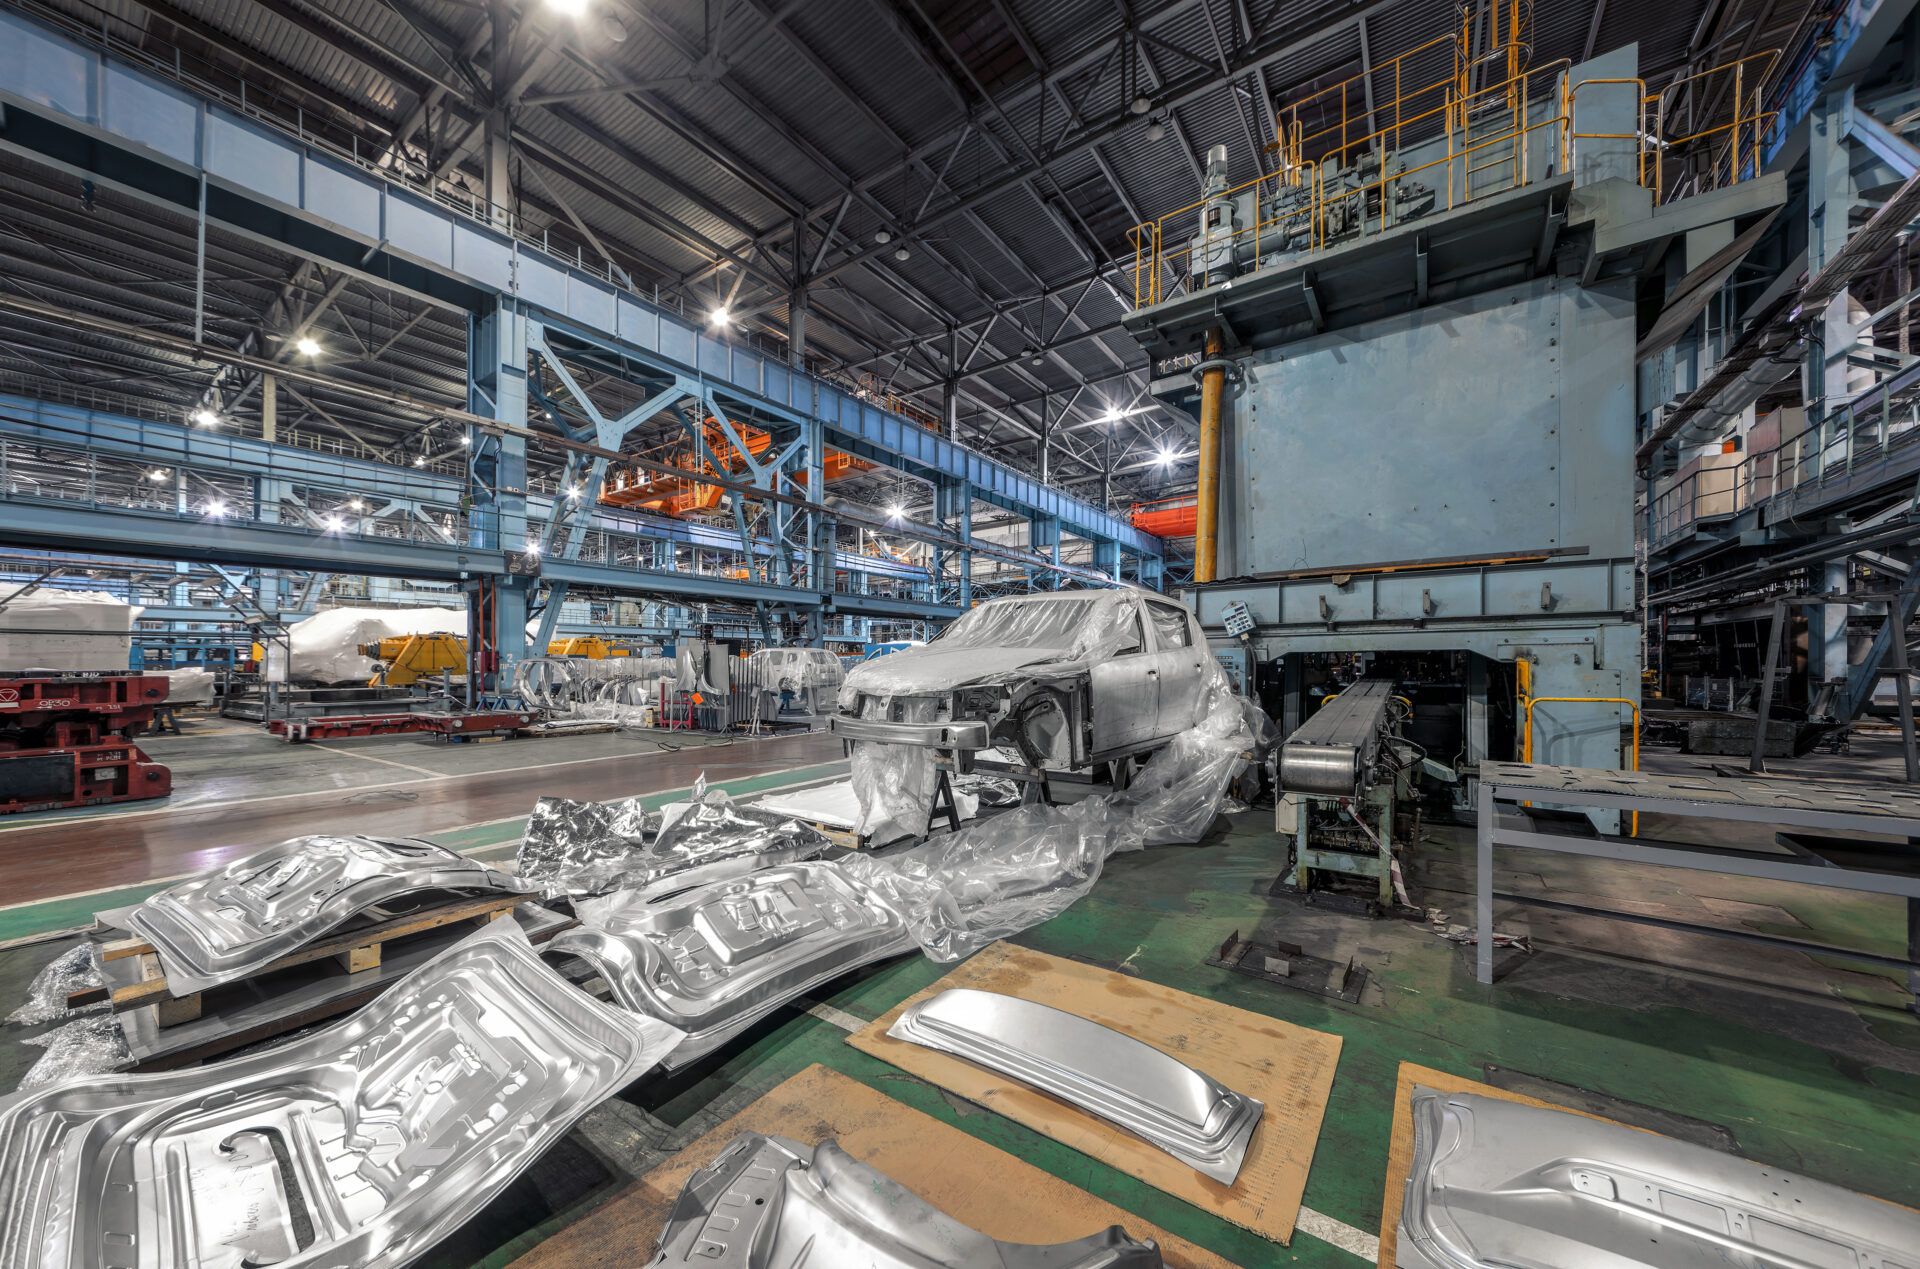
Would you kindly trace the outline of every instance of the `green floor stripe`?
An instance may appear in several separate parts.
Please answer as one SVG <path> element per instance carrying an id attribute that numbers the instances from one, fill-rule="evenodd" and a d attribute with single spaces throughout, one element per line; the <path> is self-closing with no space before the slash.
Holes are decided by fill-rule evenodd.
<path id="1" fill-rule="evenodd" d="M 98 894 L 58 898 L 0 912 L 0 943 L 91 924 L 95 912 L 139 903 L 171 882 L 145 882 Z M 437 834 L 431 840 L 484 860 L 511 857 L 525 829 L 526 816 L 510 820 Z M 844 776 L 848 768 L 844 761 L 768 773 L 760 776 L 715 782 L 708 787 L 721 789 L 737 799 L 780 787 Z M 642 805 L 651 811 L 684 797 L 690 785 L 641 796 Z"/>

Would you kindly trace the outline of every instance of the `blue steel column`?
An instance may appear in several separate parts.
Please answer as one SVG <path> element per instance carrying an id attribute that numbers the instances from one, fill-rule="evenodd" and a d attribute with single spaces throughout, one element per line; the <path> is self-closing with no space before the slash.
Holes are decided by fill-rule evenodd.
<path id="1" fill-rule="evenodd" d="M 476 428 L 470 431 L 469 458 L 470 546 L 524 554 L 529 543 L 526 492 L 528 470 L 525 435 L 490 435 Z M 470 411 L 524 430 L 527 422 L 527 365 L 526 320 L 512 301 L 503 297 L 489 314 L 471 323 L 469 364 Z M 494 592 L 493 638 L 498 659 L 498 684 L 511 683 L 515 664 L 527 654 L 526 623 L 531 577 L 502 575 L 487 580 Z"/>

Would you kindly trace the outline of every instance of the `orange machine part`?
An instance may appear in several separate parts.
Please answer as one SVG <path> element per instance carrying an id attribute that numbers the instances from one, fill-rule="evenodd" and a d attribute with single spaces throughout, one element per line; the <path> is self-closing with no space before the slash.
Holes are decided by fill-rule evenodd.
<path id="1" fill-rule="evenodd" d="M 1197 529 L 1198 508 L 1196 496 L 1189 496 L 1153 502 L 1133 504 L 1129 518 L 1133 526 L 1142 531 L 1164 538 L 1194 537 Z"/>
<path id="2" fill-rule="evenodd" d="M 717 468 L 683 443 L 656 460 L 687 472 L 685 477 L 622 467 L 610 469 L 599 496 L 602 504 L 644 509 L 677 517 L 717 507 L 724 493 L 723 487 L 699 481 L 701 475 L 739 476 L 746 471 L 746 463 L 724 429 L 710 416 L 703 425 L 707 449 L 720 461 Z M 872 469 L 874 464 L 840 451 L 828 451 L 823 460 L 824 477 L 830 481 L 854 472 Z M 756 459 L 769 449 L 773 440 L 766 431 L 742 425 L 740 431 L 749 454 Z M 796 476 L 795 483 L 805 486 L 805 473 Z"/>

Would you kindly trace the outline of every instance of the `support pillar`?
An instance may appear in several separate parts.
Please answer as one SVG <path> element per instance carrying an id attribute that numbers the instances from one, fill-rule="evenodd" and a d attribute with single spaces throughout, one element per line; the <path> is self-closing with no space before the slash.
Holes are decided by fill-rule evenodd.
<path id="1" fill-rule="evenodd" d="M 277 443 L 277 376 L 271 372 L 262 375 L 261 398 L 262 439 L 269 443 Z"/>
<path id="2" fill-rule="evenodd" d="M 468 540 L 475 548 L 516 554 L 523 567 L 511 575 L 481 578 L 471 587 L 469 660 L 488 658 L 492 664 L 470 665 L 470 693 L 511 683 L 515 664 L 527 654 L 526 622 L 529 590 L 537 575 L 538 554 L 531 554 L 526 499 L 527 471 L 526 439 L 522 434 L 491 435 L 478 428 L 470 429 L 468 450 Z M 524 429 L 527 418 L 527 353 L 525 317 L 503 296 L 491 313 L 472 322 L 469 353 L 470 411 Z"/>

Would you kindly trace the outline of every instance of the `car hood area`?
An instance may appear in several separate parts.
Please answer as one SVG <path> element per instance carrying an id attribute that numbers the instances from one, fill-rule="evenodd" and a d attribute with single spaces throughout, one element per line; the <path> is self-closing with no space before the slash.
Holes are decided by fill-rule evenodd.
<path id="1" fill-rule="evenodd" d="M 1078 665 L 1069 648 L 1041 648 L 998 646 L 947 648 L 934 644 L 900 652 L 860 665 L 846 676 L 844 691 L 879 696 L 912 696 L 933 694 L 990 681 L 1038 665 L 1058 663 L 1065 669 Z"/>

